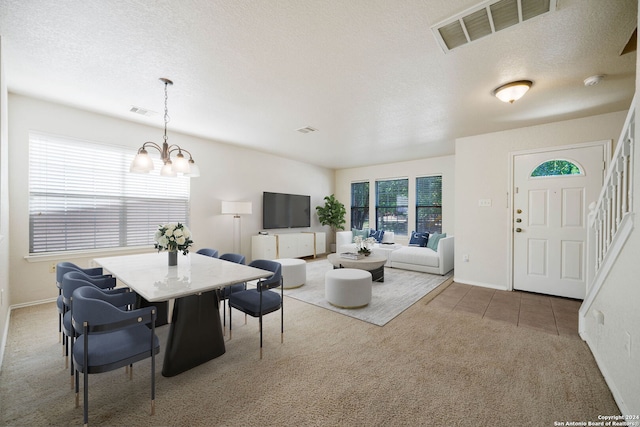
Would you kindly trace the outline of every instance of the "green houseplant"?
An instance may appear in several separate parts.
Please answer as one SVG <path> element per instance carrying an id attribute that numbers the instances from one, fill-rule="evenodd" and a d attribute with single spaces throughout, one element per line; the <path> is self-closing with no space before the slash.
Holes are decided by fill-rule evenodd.
<path id="1" fill-rule="evenodd" d="M 317 215 L 321 225 L 326 226 L 326 225 L 330 226 L 334 235 L 337 230 L 344 230 L 346 211 L 344 204 L 335 198 L 334 193 L 329 196 L 324 196 L 324 206 L 316 206 Z M 331 245 L 335 247 L 335 243 Z"/>

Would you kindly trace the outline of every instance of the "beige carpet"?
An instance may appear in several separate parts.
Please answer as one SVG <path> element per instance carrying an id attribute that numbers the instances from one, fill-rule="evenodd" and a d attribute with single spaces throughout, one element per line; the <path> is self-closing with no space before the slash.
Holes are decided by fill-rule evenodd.
<path id="1" fill-rule="evenodd" d="M 134 379 L 129 381 L 122 370 L 90 376 L 90 424 L 122 426 L 433 426 L 554 426 L 554 422 L 597 420 L 598 414 L 620 414 L 588 348 L 582 341 L 443 310 L 419 301 L 382 328 L 287 297 L 285 301 L 285 343 L 279 343 L 279 314 L 266 316 L 264 360 L 259 361 L 257 323 L 252 317 L 245 327 L 239 314 L 234 319 L 234 339 L 227 343 L 227 354 L 176 377 L 161 377 L 162 356 L 157 361 L 157 415 L 149 416 L 149 363 L 136 363 Z M 75 405 L 57 338 L 56 309 L 54 303 L 13 311 L 4 362 L 0 376 L 0 424 L 10 426 L 81 425 L 83 411 Z M 159 334 L 164 344 L 168 327 L 162 327 Z"/>

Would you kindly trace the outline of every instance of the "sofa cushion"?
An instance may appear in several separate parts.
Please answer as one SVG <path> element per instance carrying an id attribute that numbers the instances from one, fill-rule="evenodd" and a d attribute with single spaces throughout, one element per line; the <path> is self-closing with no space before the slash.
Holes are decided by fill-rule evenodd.
<path id="1" fill-rule="evenodd" d="M 427 233 L 420 233 L 413 231 L 412 230 L 409 245 L 410 246 L 414 246 L 425 247 L 427 246 L 429 234 Z"/>
<path id="2" fill-rule="evenodd" d="M 439 255 L 434 251 L 428 248 L 412 246 L 407 246 L 391 252 L 390 257 L 391 261 L 394 262 L 438 268 L 439 266 Z"/>
<path id="3" fill-rule="evenodd" d="M 375 230 L 371 229 L 369 235 L 369 237 L 373 237 L 379 243 L 381 243 L 382 242 L 385 231 L 383 230 Z"/>
<path id="4" fill-rule="evenodd" d="M 446 233 L 441 234 L 435 233 L 431 235 L 430 236 L 427 244 L 427 248 L 429 248 L 437 252 L 438 244 L 440 240 L 440 239 L 446 237 Z"/>

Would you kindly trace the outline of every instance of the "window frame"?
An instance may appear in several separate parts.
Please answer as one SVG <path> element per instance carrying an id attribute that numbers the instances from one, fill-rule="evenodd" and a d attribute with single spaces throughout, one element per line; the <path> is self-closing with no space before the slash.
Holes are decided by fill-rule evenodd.
<path id="1" fill-rule="evenodd" d="M 584 169 L 581 164 L 575 161 L 569 159 L 563 158 L 554 158 L 542 162 L 535 166 L 530 173 L 529 176 L 530 179 L 542 179 L 546 178 L 569 177 L 584 176 L 585 174 Z M 556 173 L 541 175 L 534 175 L 538 169 L 542 168 L 543 166 L 553 162 L 561 162 L 567 164 L 569 164 L 577 169 L 578 173 Z"/>
<path id="2" fill-rule="evenodd" d="M 376 230 L 381 230 L 393 232 L 397 235 L 402 236 L 409 236 L 408 226 L 409 208 L 409 177 L 404 178 L 397 178 L 376 180 L 375 194 L 376 196 Z M 395 194 L 395 203 L 388 201 L 385 204 L 381 196 L 380 187 L 393 182 L 404 182 L 405 186 L 404 191 L 405 195 Z M 396 217 L 395 228 L 389 225 L 394 221 L 386 221 L 390 224 L 385 224 L 384 217 Z M 404 197 L 407 204 L 398 204 L 399 197 Z M 386 197 L 394 196 L 391 194 Z"/>
<path id="3" fill-rule="evenodd" d="M 368 181 L 351 182 L 351 194 L 350 219 L 351 229 L 362 229 L 369 228 L 370 224 L 369 218 L 370 202 L 370 182 Z M 354 195 L 354 190 L 360 186 L 364 187 L 360 193 L 362 194 L 362 203 L 358 203 L 358 200 L 355 200 Z M 362 215 L 361 220 L 358 220 L 354 217 L 358 214 Z"/>
<path id="4" fill-rule="evenodd" d="M 415 178 L 415 185 L 416 183 L 415 193 L 416 197 L 415 202 L 415 231 L 419 233 L 427 232 L 430 234 L 442 232 L 442 193 L 443 175 L 428 175 L 426 176 L 420 176 Z M 421 186 L 419 181 L 426 179 L 436 179 L 439 183 L 439 193 L 440 203 L 421 204 L 421 200 L 425 198 L 420 196 L 420 192 Z M 424 209 L 434 211 L 438 211 L 437 218 L 434 218 L 434 227 L 421 226 L 421 216 L 420 211 Z"/>

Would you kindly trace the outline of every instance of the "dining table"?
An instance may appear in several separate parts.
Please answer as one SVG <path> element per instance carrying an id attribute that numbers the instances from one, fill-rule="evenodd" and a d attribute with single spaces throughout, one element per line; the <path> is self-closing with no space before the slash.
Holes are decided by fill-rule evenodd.
<path id="1" fill-rule="evenodd" d="M 219 311 L 219 300 L 217 290 L 233 284 L 245 282 L 271 276 L 272 272 L 195 253 L 179 256 L 177 265 L 169 267 L 167 253 L 159 252 L 95 258 L 93 262 L 115 276 L 117 280 L 134 291 L 151 304 L 175 300 L 171 320 L 165 351 L 162 373 L 165 377 L 174 376 L 200 365 L 225 353 L 225 346 Z"/>

